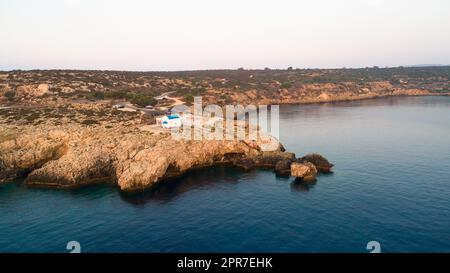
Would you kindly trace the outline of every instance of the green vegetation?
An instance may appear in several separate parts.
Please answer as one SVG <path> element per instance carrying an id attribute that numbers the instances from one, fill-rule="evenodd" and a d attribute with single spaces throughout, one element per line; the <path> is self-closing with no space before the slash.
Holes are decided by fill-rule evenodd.
<path id="1" fill-rule="evenodd" d="M 105 94 L 102 92 L 96 91 L 92 93 L 92 97 L 97 100 L 103 100 L 105 98 Z"/>
<path id="2" fill-rule="evenodd" d="M 191 94 L 186 94 L 183 98 L 184 101 L 188 103 L 193 103 L 194 101 L 194 96 Z"/>
<path id="3" fill-rule="evenodd" d="M 207 91 L 206 88 L 202 87 L 197 87 L 199 88 L 195 88 L 190 91 L 190 95 L 191 94 L 194 96 L 200 96 L 202 95 Z"/>
<path id="4" fill-rule="evenodd" d="M 18 86 L 46 82 L 50 83 L 50 90 L 57 93 L 51 96 L 71 99 L 84 98 L 98 100 L 104 99 L 121 100 L 126 100 L 140 106 L 153 105 L 157 103 L 153 98 L 164 93 L 176 91 L 171 96 L 183 97 L 187 102 L 192 101 L 192 97 L 203 95 L 211 90 L 227 93 L 244 92 L 255 89 L 259 95 L 269 97 L 283 89 L 291 90 L 306 84 L 345 84 L 349 82 L 362 85 L 372 82 L 388 82 L 398 88 L 420 89 L 433 90 L 437 92 L 445 92 L 441 90 L 450 90 L 450 66 L 435 66 L 433 67 L 403 67 L 381 68 L 377 67 L 329 69 L 302 69 L 291 67 L 284 69 L 275 69 L 271 68 L 252 70 L 242 68 L 231 70 L 214 70 L 167 72 L 146 72 L 51 70 L 14 71 L 8 72 L 7 83 L 15 90 Z M 9 91 L 4 94 L 5 99 L 12 100 L 18 99 L 13 91 Z"/>
<path id="5" fill-rule="evenodd" d="M 108 92 L 105 95 L 106 98 L 111 99 L 119 100 L 123 99 L 127 99 L 127 91 L 123 90 L 116 90 Z"/>
<path id="6" fill-rule="evenodd" d="M 143 94 L 139 93 L 140 94 L 129 94 L 128 98 L 130 102 L 141 107 L 144 107 L 148 105 L 152 105 L 153 106 L 157 104 L 157 102 L 153 97 L 153 96 L 147 94 Z"/>
<path id="7" fill-rule="evenodd" d="M 141 107 L 144 107 L 148 105 L 152 105 L 153 106 L 157 104 L 157 102 L 154 98 L 155 95 L 151 93 L 145 92 L 141 92 L 122 90 L 117 90 L 109 92 L 108 92 L 104 94 L 104 98 L 112 99 L 117 100 L 126 100 L 131 102 L 132 103 Z"/>

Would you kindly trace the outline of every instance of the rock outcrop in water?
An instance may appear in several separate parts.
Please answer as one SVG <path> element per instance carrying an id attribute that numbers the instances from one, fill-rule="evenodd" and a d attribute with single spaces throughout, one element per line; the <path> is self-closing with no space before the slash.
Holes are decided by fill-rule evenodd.
<path id="1" fill-rule="evenodd" d="M 275 172 L 280 176 L 289 176 L 291 173 L 291 164 L 295 159 L 289 158 L 287 159 L 281 160 L 276 163 L 275 168 Z"/>
<path id="2" fill-rule="evenodd" d="M 299 159 L 298 162 L 309 162 L 313 164 L 319 172 L 324 173 L 330 173 L 332 168 L 334 165 L 332 164 L 325 158 L 321 155 L 319 154 L 309 154 Z"/>
<path id="3" fill-rule="evenodd" d="M 300 180 L 307 182 L 312 182 L 316 180 L 316 176 L 318 171 L 314 164 L 313 164 L 309 162 L 297 163 L 299 162 L 295 162 L 291 164 L 291 175 L 295 177 Z"/>

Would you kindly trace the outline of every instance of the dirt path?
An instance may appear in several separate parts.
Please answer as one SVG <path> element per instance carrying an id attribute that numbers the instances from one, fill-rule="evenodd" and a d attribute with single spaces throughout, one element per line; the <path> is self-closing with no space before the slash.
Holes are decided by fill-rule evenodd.
<path id="1" fill-rule="evenodd" d="M 172 104 L 168 107 L 173 107 L 175 106 L 184 104 L 185 102 L 178 98 L 172 97 L 167 97 L 167 99 L 170 99 L 174 101 L 173 104 Z"/>

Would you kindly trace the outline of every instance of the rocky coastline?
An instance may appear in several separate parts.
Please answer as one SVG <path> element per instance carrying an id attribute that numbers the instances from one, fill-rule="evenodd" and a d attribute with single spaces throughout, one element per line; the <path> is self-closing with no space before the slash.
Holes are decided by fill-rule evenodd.
<path id="1" fill-rule="evenodd" d="M 22 176 L 26 177 L 25 182 L 27 186 L 69 189 L 102 182 L 117 184 L 122 191 L 130 192 L 148 189 L 160 182 L 179 176 L 193 169 L 209 167 L 221 164 L 225 164 L 238 167 L 245 170 L 260 168 L 274 169 L 281 162 L 291 162 L 303 161 L 306 159 L 297 159 L 293 153 L 286 152 L 281 145 L 276 151 L 266 152 L 260 150 L 258 146 L 250 146 L 244 141 L 177 141 L 172 139 L 170 135 L 161 135 L 153 137 L 141 132 L 129 133 L 122 135 L 108 136 L 98 132 L 92 135 L 87 132 L 74 135 L 70 132 L 58 129 L 36 134 L 22 134 L 17 138 L 0 143 L 1 181 L 5 182 Z M 277 169 L 277 172 L 285 173 L 290 170 L 292 164 L 287 164 L 285 169 Z"/>
<path id="2" fill-rule="evenodd" d="M 324 158 L 317 156 L 309 156 L 298 158 L 292 153 L 285 151 L 284 147 L 277 142 L 277 149 L 273 151 L 262 151 L 261 145 L 270 141 L 277 141 L 272 138 L 259 139 L 253 142 L 237 140 L 202 140 L 198 141 L 176 140 L 167 132 L 159 132 L 143 130 L 143 126 L 118 123 L 112 127 L 99 125 L 89 126 L 78 124 L 71 124 L 63 126 L 55 126 L 47 124 L 35 125 L 14 125 L 2 124 L 0 132 L 0 184 L 25 176 L 25 185 L 32 187 L 40 187 L 70 189 L 98 183 L 111 183 L 118 186 L 122 192 L 132 192 L 146 190 L 162 182 L 182 175 L 194 169 L 203 168 L 224 164 L 247 170 L 258 168 L 271 169 L 282 175 L 290 175 L 292 163 L 303 164 L 308 162 L 319 171 L 330 172 L 332 165 Z M 298 172 L 294 175 L 302 179 Z"/>

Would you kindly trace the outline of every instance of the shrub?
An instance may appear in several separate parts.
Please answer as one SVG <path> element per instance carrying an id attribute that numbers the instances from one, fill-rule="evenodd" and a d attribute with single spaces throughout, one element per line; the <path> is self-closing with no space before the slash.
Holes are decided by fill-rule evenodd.
<path id="1" fill-rule="evenodd" d="M 134 94 L 129 96 L 131 97 L 129 98 L 130 102 L 134 104 L 139 106 L 144 107 L 148 105 L 152 105 L 153 106 L 157 104 L 157 102 L 151 95 L 145 94 Z"/>
<path id="2" fill-rule="evenodd" d="M 193 89 L 192 89 L 190 93 L 194 96 L 199 96 L 205 93 L 206 92 L 206 88 L 202 87 L 198 87 Z"/>
<path id="3" fill-rule="evenodd" d="M 184 96 L 184 101 L 190 103 L 192 103 L 194 100 L 194 96 L 192 94 L 188 94 Z"/>
<path id="4" fill-rule="evenodd" d="M 128 94 L 127 91 L 121 90 L 117 90 L 110 92 L 106 93 L 106 97 L 112 99 L 124 99 L 128 98 Z"/>
<path id="5" fill-rule="evenodd" d="M 99 100 L 103 100 L 105 97 L 104 93 L 102 92 L 96 91 L 92 93 L 92 98 Z"/>
<path id="6" fill-rule="evenodd" d="M 92 125 L 99 124 L 99 122 L 95 120 L 89 119 L 85 120 L 81 122 L 83 125 L 89 125 L 87 126 Z"/>
<path id="7" fill-rule="evenodd" d="M 11 91 L 7 91 L 6 93 L 5 91 L 4 97 L 8 99 L 8 100 L 12 100 L 15 96 L 15 92 Z"/>

